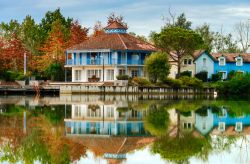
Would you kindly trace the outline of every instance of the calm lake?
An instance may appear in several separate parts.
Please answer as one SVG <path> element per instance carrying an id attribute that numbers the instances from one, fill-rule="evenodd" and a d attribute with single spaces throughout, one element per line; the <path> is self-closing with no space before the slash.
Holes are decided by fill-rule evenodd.
<path id="1" fill-rule="evenodd" d="M 58 97 L 0 96 L 0 163 L 7 163 L 125 163 L 132 163 L 136 164 L 143 163 L 153 164 L 164 163 L 209 163 L 214 164 L 225 163 L 230 164 L 236 163 L 245 164 L 250 163 L 250 101 L 239 101 L 215 99 L 207 97 L 178 96 L 139 96 L 111 95 L 107 96 L 99 95 L 62 95 Z"/>

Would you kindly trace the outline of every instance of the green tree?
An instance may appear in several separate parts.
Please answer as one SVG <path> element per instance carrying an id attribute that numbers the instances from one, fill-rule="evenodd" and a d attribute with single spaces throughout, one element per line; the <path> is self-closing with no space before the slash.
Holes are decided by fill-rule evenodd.
<path id="1" fill-rule="evenodd" d="M 151 150 L 154 154 L 157 153 L 164 159 L 175 163 L 188 163 L 189 158 L 193 156 L 197 156 L 203 159 L 207 159 L 209 153 L 212 150 L 210 140 L 209 140 L 205 138 L 199 138 L 195 137 L 190 133 L 186 133 L 188 134 L 184 134 L 182 138 L 169 137 L 168 135 L 167 135 L 156 140 L 153 145 L 151 149 Z"/>
<path id="2" fill-rule="evenodd" d="M 145 129 L 149 131 L 152 135 L 161 136 L 165 136 L 167 133 L 169 124 L 170 124 L 169 114 L 167 110 L 162 106 L 161 107 L 157 107 L 156 104 L 152 104 L 149 109 L 149 112 L 144 121 L 145 125 Z"/>
<path id="3" fill-rule="evenodd" d="M 12 20 L 8 23 L 6 23 L 2 22 L 0 25 L 0 35 L 4 38 L 8 40 L 10 40 L 11 39 L 13 35 L 15 35 L 19 36 L 20 32 L 20 25 L 17 20 Z"/>
<path id="4" fill-rule="evenodd" d="M 177 27 L 185 29 L 189 29 L 190 31 L 192 22 L 187 20 L 186 15 L 185 17 L 185 13 L 181 13 L 176 19 L 175 14 L 172 13 L 170 9 L 169 10 L 169 17 L 165 18 L 166 22 L 166 27 Z"/>
<path id="5" fill-rule="evenodd" d="M 177 18 L 177 20 L 174 25 L 176 27 L 184 28 L 185 29 L 189 29 L 190 31 L 191 27 L 192 22 L 187 20 L 186 15 L 185 17 L 185 13 L 181 13 Z"/>
<path id="6" fill-rule="evenodd" d="M 32 17 L 28 15 L 29 16 L 26 16 L 21 25 L 20 30 L 20 36 L 21 40 L 24 45 L 24 46 L 32 55 L 36 55 L 39 54 L 39 50 L 41 43 L 41 36 L 38 34 L 40 33 L 38 25 L 37 25 Z"/>
<path id="7" fill-rule="evenodd" d="M 203 44 L 203 42 L 201 36 L 195 32 L 191 30 L 184 29 L 179 27 L 166 27 L 162 29 L 160 33 L 154 33 L 152 37 L 156 45 L 168 54 L 169 54 L 172 59 L 177 63 L 178 72 L 177 73 L 178 78 L 180 74 L 180 73 L 182 58 L 185 55 L 192 55 L 195 50 L 200 48 Z"/>
<path id="8" fill-rule="evenodd" d="M 46 68 L 45 73 L 52 81 L 56 80 L 59 81 L 57 80 L 62 80 L 62 79 L 64 72 L 64 71 L 61 65 L 59 64 L 61 63 L 51 63 L 53 64 L 49 65 L 50 66 Z"/>
<path id="9" fill-rule="evenodd" d="M 156 52 L 154 53 L 153 53 L 148 57 L 145 60 L 145 68 L 148 74 L 149 74 L 149 79 L 154 83 L 158 81 L 156 80 L 161 80 L 161 81 L 165 79 L 168 75 L 170 70 L 170 67 L 168 59 L 168 55 L 166 53 L 162 52 Z"/>
<path id="10" fill-rule="evenodd" d="M 222 33 L 218 32 L 216 32 L 214 36 L 213 43 L 213 49 L 215 52 L 226 53 L 233 53 L 240 52 L 240 50 L 238 46 L 238 42 L 233 40 L 232 35 L 232 34 L 223 35 Z"/>
<path id="11" fill-rule="evenodd" d="M 60 8 L 59 8 L 54 11 L 53 12 L 49 11 L 46 13 L 44 19 L 43 17 L 40 24 L 39 25 L 40 29 L 40 33 L 43 43 L 46 40 L 49 35 L 49 33 L 52 29 L 53 24 L 54 22 L 59 20 L 64 27 L 64 31 L 63 32 L 66 38 L 68 38 L 70 34 L 70 29 L 73 19 L 68 17 L 69 18 L 65 18 L 61 13 Z"/>
<path id="12" fill-rule="evenodd" d="M 209 51 L 207 52 L 211 52 L 211 51 L 213 47 L 213 36 L 214 34 L 211 30 L 210 32 L 210 27 L 209 25 L 205 23 L 204 25 L 203 23 L 203 25 L 196 28 L 195 30 L 202 38 L 204 42 L 203 46 L 202 44 L 202 49 Z"/>

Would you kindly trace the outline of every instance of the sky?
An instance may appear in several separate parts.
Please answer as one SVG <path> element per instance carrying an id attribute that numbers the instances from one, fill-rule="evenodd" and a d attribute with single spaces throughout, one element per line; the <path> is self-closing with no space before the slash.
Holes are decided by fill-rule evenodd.
<path id="1" fill-rule="evenodd" d="M 169 0 L 0 0 L 0 22 L 8 22 L 12 19 L 17 19 L 20 23 L 24 19 L 26 15 L 31 15 L 38 24 L 48 10 L 52 11 L 60 7 L 62 14 L 66 17 L 71 17 L 78 20 L 85 27 L 92 28 L 96 21 L 101 21 L 105 27 L 107 17 L 112 11 L 118 15 L 123 15 L 125 20 L 128 24 L 129 27 L 128 32 L 135 32 L 136 34 L 148 36 L 151 31 L 159 31 L 164 24 L 163 17 L 169 17 L 168 10 L 170 9 L 177 16 L 184 12 L 186 16 L 192 23 L 192 27 L 194 28 L 205 23 L 209 24 L 213 31 L 221 31 L 221 27 L 223 29 L 223 33 L 233 32 L 233 26 L 240 21 L 250 21 L 250 0 Z"/>

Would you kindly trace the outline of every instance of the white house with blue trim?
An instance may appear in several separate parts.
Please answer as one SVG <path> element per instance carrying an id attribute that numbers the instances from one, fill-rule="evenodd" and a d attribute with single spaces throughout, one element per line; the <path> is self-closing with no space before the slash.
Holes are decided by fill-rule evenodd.
<path id="1" fill-rule="evenodd" d="M 147 56 L 157 50 L 154 46 L 131 35 L 127 34 L 127 28 L 117 22 L 113 22 L 105 28 L 105 34 L 102 34 L 95 37 L 92 37 L 80 44 L 74 46 L 66 50 L 66 61 L 65 68 L 72 68 L 72 82 L 88 82 L 90 78 L 96 77 L 100 81 L 112 81 L 116 80 L 116 75 L 122 75 L 126 74 L 132 77 L 138 76 L 142 77 L 147 75 L 146 74 L 143 69 L 144 65 L 144 61 Z"/>

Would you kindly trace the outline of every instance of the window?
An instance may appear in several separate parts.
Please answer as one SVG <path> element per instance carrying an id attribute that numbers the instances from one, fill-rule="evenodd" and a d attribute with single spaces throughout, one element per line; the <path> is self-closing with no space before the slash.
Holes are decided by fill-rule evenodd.
<path id="1" fill-rule="evenodd" d="M 223 81 L 224 80 L 227 78 L 227 72 L 225 71 L 220 71 L 220 72 L 222 76 L 221 75 Z"/>
<path id="2" fill-rule="evenodd" d="M 206 128 L 206 122 L 203 122 L 202 125 L 202 129 L 205 130 Z"/>
<path id="3" fill-rule="evenodd" d="M 107 80 L 114 80 L 114 70 L 107 70 L 107 78 L 106 76 Z"/>
<path id="4" fill-rule="evenodd" d="M 187 65 L 188 63 L 188 59 L 184 59 L 184 65 Z"/>
<path id="5" fill-rule="evenodd" d="M 188 65 L 191 65 L 192 63 L 192 59 L 188 59 Z"/>
<path id="6" fill-rule="evenodd" d="M 206 64 L 206 58 L 203 58 L 203 65 L 205 68 Z"/>
<path id="7" fill-rule="evenodd" d="M 134 54 L 133 53 L 132 58 L 131 64 L 138 64 L 139 60 L 139 55 L 138 54 Z"/>
<path id="8" fill-rule="evenodd" d="M 90 64 L 94 65 L 97 64 L 96 58 L 97 60 L 97 54 L 95 53 L 91 53 L 90 60 Z"/>
<path id="9" fill-rule="evenodd" d="M 110 106 L 106 107 L 107 115 L 108 118 L 110 118 L 114 117 L 114 108 L 112 107 L 108 107 Z"/>
<path id="10" fill-rule="evenodd" d="M 99 105 L 88 105 L 87 114 L 88 117 L 101 117 L 101 111 Z"/>
<path id="11" fill-rule="evenodd" d="M 192 123 L 184 122 L 183 125 L 184 129 L 192 129 Z"/>
<path id="12" fill-rule="evenodd" d="M 138 70 L 131 70 L 131 75 L 132 79 L 133 77 L 137 77 L 138 75 Z"/>
<path id="13" fill-rule="evenodd" d="M 192 63 L 192 59 L 184 59 L 184 65 L 191 65 Z"/>
<path id="14" fill-rule="evenodd" d="M 130 115 L 134 118 L 138 117 L 138 112 L 136 110 L 132 110 L 132 114 L 131 112 L 132 115 Z"/>
<path id="15" fill-rule="evenodd" d="M 119 69 L 119 75 L 125 75 L 126 74 L 126 70 L 122 69 Z"/>
<path id="16" fill-rule="evenodd" d="M 127 53 L 123 52 L 121 54 L 121 64 L 126 64 L 126 54 Z"/>
<path id="17" fill-rule="evenodd" d="M 218 130 L 221 132 L 224 132 L 225 130 L 225 122 L 219 122 L 218 126 Z"/>
<path id="18" fill-rule="evenodd" d="M 219 64 L 220 66 L 224 66 L 225 64 L 225 57 L 220 57 L 219 60 Z"/>
<path id="19" fill-rule="evenodd" d="M 75 70 L 75 81 L 81 81 L 81 70 Z"/>
<path id="20" fill-rule="evenodd" d="M 78 104 L 77 106 L 76 104 L 74 113 L 75 117 L 81 117 L 81 108 Z"/>
<path id="21" fill-rule="evenodd" d="M 243 128 L 242 123 L 243 122 L 236 122 L 235 129 L 235 131 L 240 132 L 241 132 Z"/>
<path id="22" fill-rule="evenodd" d="M 241 57 L 237 57 L 236 60 L 236 66 L 242 66 L 243 64 L 242 58 Z"/>
<path id="23" fill-rule="evenodd" d="M 102 73 L 101 70 L 87 70 L 87 76 L 88 78 L 92 78 L 94 75 L 99 78 L 100 78 L 102 74 L 100 73 Z"/>

